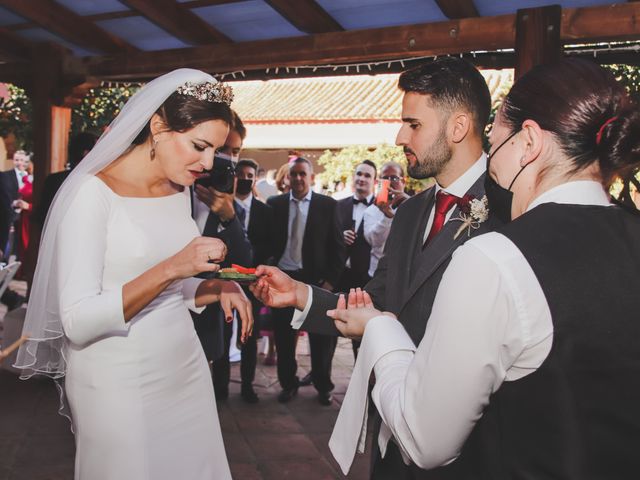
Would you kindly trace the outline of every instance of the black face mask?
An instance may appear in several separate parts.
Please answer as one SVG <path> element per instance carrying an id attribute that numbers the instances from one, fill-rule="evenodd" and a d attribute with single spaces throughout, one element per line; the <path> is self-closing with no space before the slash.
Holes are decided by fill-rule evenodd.
<path id="1" fill-rule="evenodd" d="M 245 195 L 249 194 L 252 190 L 253 184 L 253 180 L 247 179 L 238 179 L 237 181 L 236 190 L 236 194 L 241 195 Z"/>
<path id="2" fill-rule="evenodd" d="M 504 223 L 509 223 L 511 220 L 511 215 L 513 196 L 511 189 L 515 181 L 527 165 L 523 166 L 513 179 L 507 189 L 501 186 L 490 176 L 489 171 L 490 160 L 502 146 L 506 144 L 511 138 L 517 134 L 520 130 L 514 132 L 493 151 L 487 158 L 487 170 L 484 183 L 485 191 L 489 205 L 489 211 L 495 215 L 498 219 Z"/>

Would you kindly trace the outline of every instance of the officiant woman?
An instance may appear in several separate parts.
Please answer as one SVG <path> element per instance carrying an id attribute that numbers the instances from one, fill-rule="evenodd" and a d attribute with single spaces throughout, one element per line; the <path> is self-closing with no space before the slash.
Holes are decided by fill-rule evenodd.
<path id="1" fill-rule="evenodd" d="M 640 269 L 640 215 L 610 204 L 608 188 L 613 178 L 640 167 L 640 114 L 622 85 L 605 69 L 586 60 L 570 59 L 553 65 L 536 67 L 517 81 L 503 102 L 492 131 L 486 190 L 490 208 L 510 222 L 500 230 L 473 238 L 457 250 L 441 282 L 422 342 L 416 348 L 394 316 L 375 311 L 362 291 L 350 299 L 355 309 L 329 311 L 339 328 L 348 336 L 364 335 L 360 356 L 375 369 L 374 402 L 406 459 L 421 468 L 437 468 L 429 478 L 484 479 L 547 478 L 580 480 L 637 478 L 640 467 L 640 324 L 637 280 Z"/>

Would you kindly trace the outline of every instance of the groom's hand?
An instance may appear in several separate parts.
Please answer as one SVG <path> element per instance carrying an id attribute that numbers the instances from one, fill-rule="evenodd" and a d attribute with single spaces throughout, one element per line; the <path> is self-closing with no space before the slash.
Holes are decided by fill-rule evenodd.
<path id="1" fill-rule="evenodd" d="M 289 307 L 294 307 L 302 311 L 305 307 L 308 299 L 308 291 L 307 287 L 304 283 L 296 281 L 276 267 L 260 265 L 256 269 L 256 275 L 260 278 L 249 287 L 251 291 L 258 300 L 270 307 L 278 308 Z"/>

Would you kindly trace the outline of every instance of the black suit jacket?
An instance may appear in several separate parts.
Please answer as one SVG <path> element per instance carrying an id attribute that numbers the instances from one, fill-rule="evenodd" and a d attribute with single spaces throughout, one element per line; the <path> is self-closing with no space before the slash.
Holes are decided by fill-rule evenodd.
<path id="1" fill-rule="evenodd" d="M 71 170 L 67 170 L 48 175 L 45 180 L 41 197 L 39 203 L 36 207 L 35 213 L 33 217 L 38 224 L 43 225 L 51 205 L 56 194 L 64 182 L 71 172 Z"/>
<path id="2" fill-rule="evenodd" d="M 273 225 L 273 208 L 270 206 L 258 200 L 254 197 L 251 202 L 251 206 L 247 233 L 253 249 L 253 266 L 264 264 L 268 264 L 273 255 L 272 249 Z"/>
<path id="3" fill-rule="evenodd" d="M 12 204 L 19 196 L 19 189 L 18 182 L 14 168 L 0 173 L 0 249 L 4 249 L 7 244 L 10 227 L 16 219 L 16 214 L 13 208 Z"/>
<path id="4" fill-rule="evenodd" d="M 346 252 L 341 232 L 339 231 L 335 220 L 336 212 L 336 201 L 328 196 L 312 193 L 302 246 L 302 258 L 303 268 L 300 276 L 307 283 L 318 285 L 326 281 L 335 287 L 346 260 Z M 278 263 L 284 253 L 289 235 L 288 229 L 290 194 L 284 194 L 269 198 L 267 203 L 273 207 L 274 215 L 274 228 L 273 241 L 274 263 Z"/>

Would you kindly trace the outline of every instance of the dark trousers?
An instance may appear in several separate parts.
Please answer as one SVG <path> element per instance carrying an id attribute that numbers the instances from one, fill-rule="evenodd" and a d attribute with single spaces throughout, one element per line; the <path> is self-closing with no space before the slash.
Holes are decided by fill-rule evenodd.
<path id="1" fill-rule="evenodd" d="M 291 389 L 298 385 L 297 368 L 297 362 L 295 357 L 296 339 L 299 331 L 292 328 L 290 324 L 294 312 L 294 308 L 285 308 L 281 309 L 273 309 L 272 314 L 274 329 L 274 336 L 277 353 L 277 364 L 278 378 L 282 389 Z M 318 392 L 330 392 L 335 387 L 331 380 L 331 368 L 338 337 L 314 334 L 309 334 L 309 340 L 311 361 L 312 379 L 313 384 Z M 309 282 L 301 272 L 287 272 L 293 279 Z"/>
<path id="2" fill-rule="evenodd" d="M 222 356 L 213 362 L 212 367 L 213 382 L 216 392 L 227 392 L 230 379 L 230 367 L 229 354 L 233 329 L 233 323 L 224 322 L 224 352 Z M 240 371 L 242 384 L 250 385 L 254 382 L 257 362 L 257 337 L 259 328 L 254 328 L 253 333 L 241 347 L 241 356 Z M 238 332 L 238 336 L 242 335 L 240 326 Z"/>

